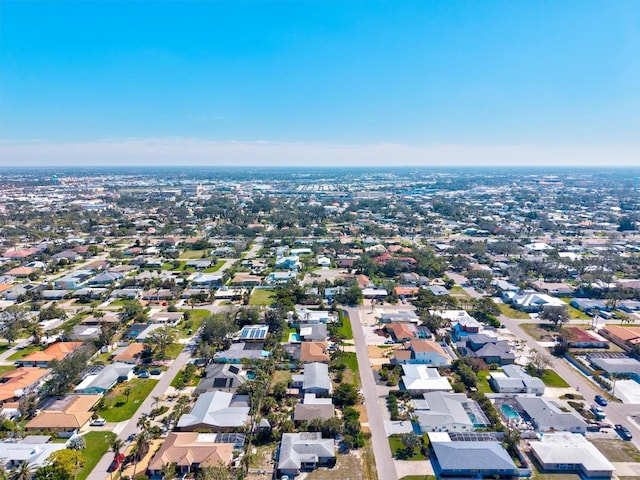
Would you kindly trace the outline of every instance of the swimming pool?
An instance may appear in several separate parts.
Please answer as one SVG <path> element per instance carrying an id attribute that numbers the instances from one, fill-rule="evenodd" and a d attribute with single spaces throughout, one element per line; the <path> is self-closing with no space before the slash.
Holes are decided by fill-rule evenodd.
<path id="1" fill-rule="evenodd" d="M 290 333 L 289 336 L 289 343 L 299 343 L 301 342 L 301 338 L 299 334 L 297 333 Z"/>
<path id="2" fill-rule="evenodd" d="M 506 404 L 501 404 L 501 409 L 504 414 L 507 418 L 511 420 L 520 418 L 520 416 L 516 410 L 510 405 Z"/>

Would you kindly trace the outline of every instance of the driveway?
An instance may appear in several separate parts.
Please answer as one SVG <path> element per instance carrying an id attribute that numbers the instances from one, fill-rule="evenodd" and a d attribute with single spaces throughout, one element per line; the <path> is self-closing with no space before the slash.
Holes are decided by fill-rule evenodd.
<path id="1" fill-rule="evenodd" d="M 367 348 L 358 308 L 345 308 L 351 323 L 355 344 L 361 382 L 361 387 L 367 413 L 378 477 L 381 480 L 397 480 L 394 464 L 384 425 L 384 416 L 381 411 L 380 400 L 377 388 L 370 365 Z"/>

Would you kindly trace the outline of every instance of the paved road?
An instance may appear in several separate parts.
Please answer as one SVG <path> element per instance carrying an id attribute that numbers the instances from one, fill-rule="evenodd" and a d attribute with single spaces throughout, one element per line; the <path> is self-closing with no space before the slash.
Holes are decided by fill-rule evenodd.
<path id="1" fill-rule="evenodd" d="M 576 369 L 568 364 L 566 360 L 557 358 L 549 355 L 552 362 L 551 368 L 569 383 L 574 389 L 579 390 L 579 394 L 583 396 L 588 404 L 593 404 L 594 395 L 603 393 L 596 386 Z M 604 407 L 607 417 L 604 421 L 614 424 L 620 423 L 626 425 L 633 434 L 633 443 L 640 449 L 640 428 L 628 418 L 633 415 L 640 415 L 640 405 L 610 402 L 608 406 Z M 501 315 L 500 320 L 505 326 L 520 338 L 526 341 L 528 346 L 544 352 L 546 350 L 535 340 L 524 331 L 518 324 L 527 322 L 527 320 L 517 320 Z"/>
<path id="2" fill-rule="evenodd" d="M 191 349 L 196 343 L 196 337 L 192 337 L 183 350 L 160 379 L 152 391 L 142 403 L 134 415 L 128 422 L 118 435 L 120 439 L 126 442 L 127 438 L 133 433 L 138 433 L 137 422 L 142 415 L 151 411 L 154 403 L 153 397 L 164 395 L 173 379 L 178 372 L 187 362 L 191 357 Z M 102 458 L 87 478 L 90 480 L 104 480 L 110 477 L 107 470 L 113 459 L 113 453 L 109 450 Z"/>
<path id="3" fill-rule="evenodd" d="M 264 237 L 256 237 L 255 242 L 251 247 L 247 253 L 245 257 L 245 259 L 250 259 L 254 258 L 263 246 L 264 241 Z"/>
<path id="4" fill-rule="evenodd" d="M 365 399 L 365 404 L 372 437 L 372 442 L 378 476 L 378 480 L 398 480 L 384 425 L 384 417 L 378 410 L 379 406 L 377 389 L 371 368 L 363 330 L 360 320 L 358 308 L 346 308 L 352 326 L 360 375 L 362 391 Z"/>

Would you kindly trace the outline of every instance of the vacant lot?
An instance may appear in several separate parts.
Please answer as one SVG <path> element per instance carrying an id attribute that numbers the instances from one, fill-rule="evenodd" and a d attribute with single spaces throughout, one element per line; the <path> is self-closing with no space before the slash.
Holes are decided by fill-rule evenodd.
<path id="1" fill-rule="evenodd" d="M 272 290 L 258 289 L 254 289 L 251 295 L 249 303 L 253 306 L 270 306 L 273 302 L 274 291 Z"/>
<path id="2" fill-rule="evenodd" d="M 560 388 L 568 388 L 569 384 L 553 370 L 547 369 L 542 376 L 541 379 L 547 387 Z"/>
<path id="3" fill-rule="evenodd" d="M 307 480 L 342 480 L 346 479 L 355 480 L 367 480 L 363 472 L 362 460 L 357 453 L 351 453 L 344 455 L 338 454 L 336 464 L 332 469 L 321 468 L 308 474 L 304 478 Z"/>
<path id="4" fill-rule="evenodd" d="M 519 319 L 529 319 L 531 318 L 527 313 L 514 309 L 508 305 L 500 303 L 502 304 L 497 304 L 502 314 L 510 318 Z"/>
<path id="5" fill-rule="evenodd" d="M 152 390 L 159 380 L 137 378 L 121 384 L 104 397 L 104 406 L 99 412 L 101 416 L 110 422 L 118 422 L 130 419 L 134 414 Z"/>
<path id="6" fill-rule="evenodd" d="M 627 442 L 619 439 L 593 439 L 592 442 L 610 462 L 640 462 L 640 452 L 631 442 Z"/>
<path id="7" fill-rule="evenodd" d="M 538 341 L 554 341 L 556 336 L 558 332 L 554 329 L 552 324 L 548 323 L 524 323 L 519 325 L 521 329 L 525 331 L 529 335 Z"/>

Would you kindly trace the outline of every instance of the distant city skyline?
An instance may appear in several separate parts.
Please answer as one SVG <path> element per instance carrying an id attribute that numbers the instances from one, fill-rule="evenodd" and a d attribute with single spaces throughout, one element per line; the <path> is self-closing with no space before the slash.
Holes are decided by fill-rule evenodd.
<path id="1" fill-rule="evenodd" d="M 636 166 L 640 160 L 640 1 L 435 1 L 361 2 L 339 1 L 163 1 L 3 1 L 0 5 L 0 166 L 174 165 L 303 166 Z"/>

